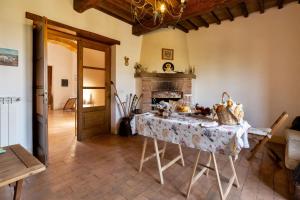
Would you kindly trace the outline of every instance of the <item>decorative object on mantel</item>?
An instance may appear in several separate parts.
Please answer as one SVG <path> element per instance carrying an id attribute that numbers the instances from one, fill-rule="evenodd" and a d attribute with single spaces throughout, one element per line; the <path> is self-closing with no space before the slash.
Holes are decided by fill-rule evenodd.
<path id="1" fill-rule="evenodd" d="M 242 122 L 244 116 L 243 105 L 241 104 L 239 104 L 233 101 L 230 96 L 227 92 L 223 92 L 222 97 L 222 103 L 214 105 L 214 109 L 217 115 L 219 122 L 219 123 L 229 125 L 235 125 L 240 123 L 241 122 Z M 227 96 L 227 101 L 225 101 L 225 96 Z"/>
<path id="2" fill-rule="evenodd" d="M 0 48 L 0 65 L 7 66 L 13 66 L 17 67 L 18 65 L 18 50 L 2 48 Z"/>
<path id="3" fill-rule="evenodd" d="M 151 1 L 147 0 L 140 1 L 142 0 L 131 0 L 131 11 L 133 18 L 134 16 L 134 21 L 138 22 L 140 24 L 144 27 L 150 29 L 159 27 L 163 22 L 166 14 L 169 15 L 166 17 L 170 17 L 173 18 L 178 21 L 175 24 L 179 21 L 181 17 L 185 7 L 186 0 L 181 0 L 179 4 L 177 2 L 173 2 L 173 0 L 155 0 Z M 145 21 L 145 15 L 147 18 L 150 14 L 151 15 L 153 19 L 153 25 L 148 25 L 142 22 L 147 21 L 146 19 Z"/>
<path id="4" fill-rule="evenodd" d="M 132 131 L 130 123 L 135 113 L 139 112 L 139 108 L 138 110 L 137 107 L 143 95 L 142 93 L 139 97 L 136 97 L 138 96 L 131 93 L 130 92 L 129 99 L 124 102 L 121 101 L 121 99 L 118 94 L 117 90 L 113 81 L 111 81 L 111 84 L 114 90 L 114 95 L 116 99 L 117 104 L 118 104 L 121 111 L 121 118 L 118 133 L 121 136 L 127 136 L 132 135 Z"/>
<path id="5" fill-rule="evenodd" d="M 173 60 L 174 58 L 174 51 L 175 50 L 171 49 L 162 48 L 162 60 Z"/>
<path id="6" fill-rule="evenodd" d="M 148 69 L 140 64 L 141 63 L 136 62 L 134 66 L 135 72 L 136 73 L 140 73 L 148 71 L 146 70 Z"/>
<path id="7" fill-rule="evenodd" d="M 129 57 L 125 56 L 124 59 L 124 64 L 125 66 L 129 66 Z"/>
<path id="8" fill-rule="evenodd" d="M 163 64 L 162 68 L 164 72 L 174 72 L 174 64 L 170 62 L 167 62 Z"/>
<path id="9" fill-rule="evenodd" d="M 189 66 L 188 71 L 189 74 L 195 74 L 195 66 Z"/>

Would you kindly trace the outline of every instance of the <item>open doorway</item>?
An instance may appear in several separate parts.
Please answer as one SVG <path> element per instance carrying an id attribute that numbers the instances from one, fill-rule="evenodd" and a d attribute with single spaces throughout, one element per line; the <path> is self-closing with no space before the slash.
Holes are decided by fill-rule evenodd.
<path id="1" fill-rule="evenodd" d="M 26 12 L 26 18 L 33 20 L 33 154 L 41 161 L 47 165 L 49 154 L 48 148 L 51 144 L 51 140 L 62 143 L 61 147 L 65 146 L 63 137 L 55 138 L 48 137 L 48 125 L 54 129 L 50 131 L 50 137 L 52 132 L 55 133 L 56 127 L 51 125 L 56 122 L 63 124 L 61 117 L 67 119 L 74 116 L 66 117 L 58 114 L 52 119 L 56 119 L 51 122 L 51 115 L 52 110 L 49 111 L 48 100 L 48 65 L 52 66 L 53 109 L 60 108 L 70 104 L 64 101 L 67 98 L 75 99 L 76 104 L 74 115 L 77 120 L 70 123 L 71 127 L 76 126 L 72 131 L 68 131 L 68 134 L 73 134 L 73 141 L 79 141 L 99 135 L 110 134 L 111 116 L 111 93 L 110 89 L 111 81 L 111 45 L 121 44 L 120 42 L 97 34 L 73 27 L 30 13 Z M 77 52 L 76 61 L 72 61 L 76 64 L 77 76 L 74 71 L 66 73 L 71 77 L 56 77 L 55 70 L 65 70 L 67 63 L 60 67 L 56 62 L 61 58 L 54 58 L 52 63 L 50 58 L 48 63 L 49 51 L 48 44 L 51 39 L 57 48 L 76 48 Z M 55 88 L 55 84 L 59 84 L 59 89 L 69 86 L 72 81 L 73 86 L 72 93 L 62 92 L 63 99 L 59 100 L 54 93 Z M 61 56 L 58 50 L 53 50 L 54 54 Z M 67 129 L 59 127 L 63 131 Z M 74 84 L 76 79 L 77 84 Z M 77 137 L 74 136 L 77 132 Z"/>
<path id="2" fill-rule="evenodd" d="M 48 35 L 47 45 L 48 79 L 48 129 L 49 147 L 49 151 L 53 152 L 52 148 L 55 148 L 53 142 L 55 139 L 56 142 L 62 141 L 64 142 L 76 140 L 77 131 L 76 120 L 77 81 L 77 46 L 76 41 L 67 39 L 52 35 Z"/>

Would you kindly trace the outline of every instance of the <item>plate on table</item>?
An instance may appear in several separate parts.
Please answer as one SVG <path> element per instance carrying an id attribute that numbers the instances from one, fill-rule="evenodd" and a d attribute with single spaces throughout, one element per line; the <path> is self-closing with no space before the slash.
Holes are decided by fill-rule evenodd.
<path id="1" fill-rule="evenodd" d="M 178 113 L 180 115 L 190 115 L 194 113 L 190 111 L 191 112 L 181 112 L 177 111 L 176 113 Z"/>

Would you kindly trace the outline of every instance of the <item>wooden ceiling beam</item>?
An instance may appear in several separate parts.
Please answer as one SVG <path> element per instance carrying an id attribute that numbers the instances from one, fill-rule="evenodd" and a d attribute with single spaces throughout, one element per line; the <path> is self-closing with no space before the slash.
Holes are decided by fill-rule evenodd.
<path id="1" fill-rule="evenodd" d="M 182 25 L 178 23 L 175 25 L 175 27 L 184 32 L 187 33 L 190 31 Z"/>
<path id="2" fill-rule="evenodd" d="M 73 6 L 74 10 L 78 11 L 77 12 L 81 13 L 89 9 L 94 7 L 96 4 L 100 3 L 106 0 L 73 0 Z"/>
<path id="3" fill-rule="evenodd" d="M 209 23 L 204 19 L 203 18 L 202 16 L 197 16 L 197 18 L 207 29 L 209 27 Z"/>
<path id="4" fill-rule="evenodd" d="M 282 9 L 283 7 L 284 0 L 277 0 L 278 9 Z"/>
<path id="5" fill-rule="evenodd" d="M 242 13 L 244 17 L 248 17 L 249 15 L 249 14 L 247 6 L 245 2 L 241 2 L 240 5 L 240 7 L 242 11 Z"/>
<path id="6" fill-rule="evenodd" d="M 221 21 L 217 15 L 216 15 L 214 11 L 211 11 L 211 14 L 214 18 L 217 24 L 220 25 L 221 23 Z"/>
<path id="7" fill-rule="evenodd" d="M 132 25 L 134 22 L 130 11 L 128 12 L 120 7 L 122 7 L 122 4 L 117 5 L 109 1 L 104 1 L 100 3 L 99 3 L 93 7 L 107 14 L 123 21 Z M 124 2 L 123 3 L 124 5 Z"/>
<path id="8" fill-rule="evenodd" d="M 49 34 L 48 35 L 48 41 L 52 42 L 52 43 L 61 45 L 67 48 L 72 51 L 76 51 L 77 49 L 77 43 L 71 40 L 66 39 L 55 35 Z"/>
<path id="9" fill-rule="evenodd" d="M 98 0 L 73 0 L 73 7 L 76 11 L 81 13 L 88 9 L 93 8 L 112 16 L 116 18 L 132 25 L 134 22 L 132 18 L 130 7 L 130 5 L 128 5 L 128 2 L 121 1 L 115 2 L 116 1 Z"/>
<path id="10" fill-rule="evenodd" d="M 258 5 L 259 9 L 259 10 L 261 14 L 265 12 L 264 0 L 257 0 Z"/>
<path id="11" fill-rule="evenodd" d="M 48 35 L 51 35 L 53 37 L 62 38 L 67 40 L 76 41 L 80 40 L 80 37 L 76 36 L 78 35 L 73 35 L 68 33 L 62 32 L 54 29 L 48 28 Z"/>
<path id="12" fill-rule="evenodd" d="M 166 14 L 164 18 L 163 24 L 156 26 L 153 23 L 153 15 L 152 11 L 146 11 L 144 18 L 142 20 L 143 24 L 138 23 L 132 16 L 132 8 L 131 6 L 132 0 L 74 0 L 73 5 L 75 10 L 82 12 L 90 8 L 95 8 L 105 13 L 132 25 L 132 33 L 135 35 L 141 35 L 163 27 L 172 26 L 176 27 L 181 30 L 185 31 L 192 28 L 196 30 L 203 26 L 208 27 L 212 16 L 217 24 L 221 24 L 222 20 L 228 19 L 231 21 L 235 20 L 234 12 L 236 8 L 240 9 L 241 15 L 247 18 L 251 12 L 255 12 L 258 8 L 259 13 L 264 13 L 266 8 L 273 7 L 277 7 L 281 10 L 285 3 L 296 2 L 300 4 L 300 0 L 291 0 L 287 1 L 281 0 L 186 0 L 186 6 L 179 22 L 183 22 L 179 26 L 177 25 L 178 19 Z M 174 6 L 175 6 L 180 4 L 180 0 L 170 0 Z M 208 23 L 202 16 L 210 13 L 210 15 Z M 216 9 L 223 9 L 223 12 L 216 12 Z M 152 3 L 156 0 L 146 0 Z M 192 21 L 193 19 L 201 21 L 200 22 Z M 257 7 L 255 10 L 253 6 Z"/>
<path id="13" fill-rule="evenodd" d="M 186 22 L 192 26 L 194 30 L 198 30 L 199 28 L 194 22 L 189 19 L 187 19 Z"/>
<path id="14" fill-rule="evenodd" d="M 228 7 L 225 8 L 225 9 L 230 20 L 230 21 L 234 21 L 234 16 Z"/>

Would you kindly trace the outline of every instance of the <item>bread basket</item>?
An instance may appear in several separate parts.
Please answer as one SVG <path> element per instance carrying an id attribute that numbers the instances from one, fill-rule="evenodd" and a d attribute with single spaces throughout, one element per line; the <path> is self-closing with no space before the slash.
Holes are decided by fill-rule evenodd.
<path id="1" fill-rule="evenodd" d="M 243 109 L 241 104 L 237 104 L 232 100 L 230 96 L 227 92 L 223 92 L 222 95 L 222 103 L 220 104 L 216 104 L 214 107 L 216 113 L 220 124 L 229 125 L 234 125 L 239 124 L 239 122 L 243 119 L 244 115 Z M 225 98 L 226 96 L 227 100 L 225 102 Z"/>

